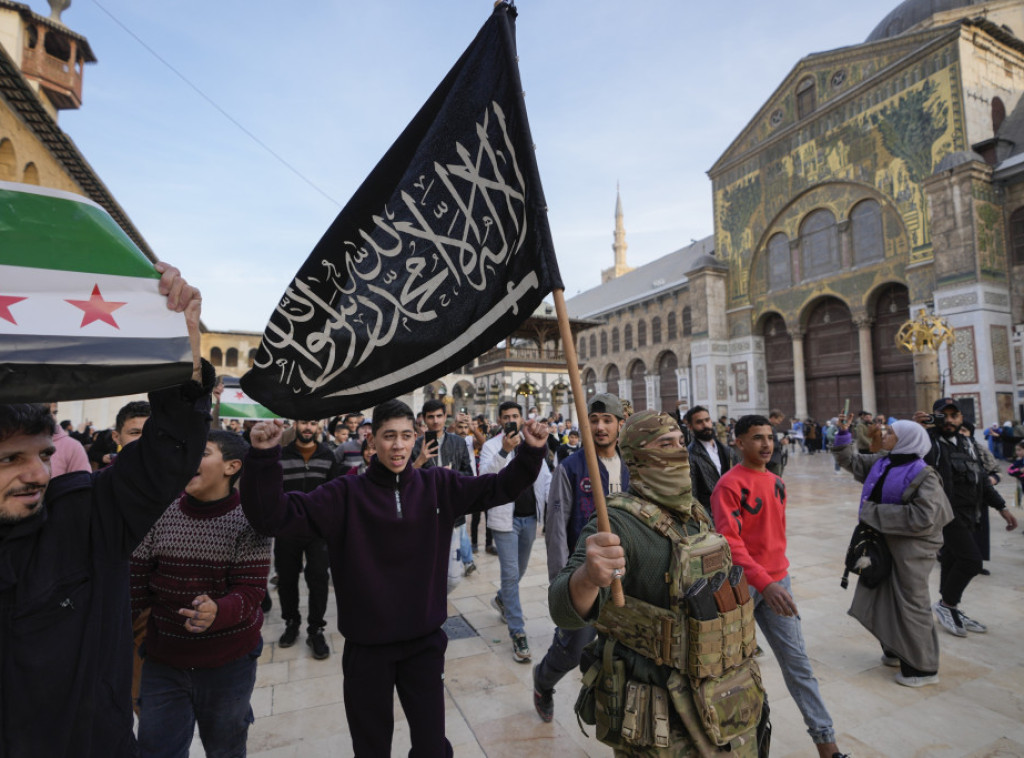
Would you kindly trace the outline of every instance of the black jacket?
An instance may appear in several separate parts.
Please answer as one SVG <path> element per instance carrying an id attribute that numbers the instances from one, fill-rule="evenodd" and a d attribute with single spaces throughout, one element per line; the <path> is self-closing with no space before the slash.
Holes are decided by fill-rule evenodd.
<path id="1" fill-rule="evenodd" d="M 204 449 L 208 427 L 213 369 L 204 365 L 205 388 L 193 382 L 150 394 L 152 413 L 142 439 L 125 447 L 113 465 L 94 473 L 72 472 L 50 480 L 40 513 L 15 525 L 0 544 L 0 758 L 123 758 L 137 755 L 131 707 L 132 635 L 129 602 L 129 556 L 196 471 Z"/>
<path id="2" fill-rule="evenodd" d="M 721 464 L 721 474 L 716 468 L 707 451 L 699 440 L 695 438 L 688 446 L 692 493 L 711 517 L 711 494 L 721 475 L 728 471 L 732 465 L 732 459 L 729 449 L 716 439 L 715 440 Z"/>

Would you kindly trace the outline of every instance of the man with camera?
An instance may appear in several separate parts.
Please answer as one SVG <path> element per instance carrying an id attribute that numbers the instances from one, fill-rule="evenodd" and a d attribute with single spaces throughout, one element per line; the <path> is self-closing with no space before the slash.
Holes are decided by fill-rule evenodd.
<path id="1" fill-rule="evenodd" d="M 425 402 L 422 408 L 422 415 L 426 428 L 425 434 L 416 439 L 413 450 L 413 466 L 417 468 L 429 468 L 435 466 L 451 469 L 463 475 L 475 476 L 474 470 L 465 438 L 445 431 L 447 414 L 443 403 L 435 398 Z M 459 556 L 463 564 L 464 575 L 472 573 L 476 568 L 465 527 L 467 517 L 461 516 L 456 519 L 454 526 L 459 535 Z"/>
<path id="2" fill-rule="evenodd" d="M 982 633 L 988 631 L 985 625 L 969 617 L 959 609 L 959 603 L 968 584 L 982 569 L 981 554 L 972 534 L 980 518 L 980 509 L 989 506 L 995 508 L 1006 522 L 1007 532 L 1015 529 L 1018 522 L 989 482 L 973 443 L 958 432 L 964 421 L 962 413 L 954 398 L 942 398 L 935 402 L 931 414 L 921 411 L 915 414 L 915 420 L 928 428 L 933 447 L 923 460 L 938 471 L 943 483 L 943 488 L 953 508 L 954 519 L 943 527 L 943 546 L 940 558 L 940 601 L 933 606 L 937 619 L 946 630 L 957 637 L 966 637 L 968 632 Z"/>
<path id="3" fill-rule="evenodd" d="M 528 663 L 531 659 L 519 596 L 519 582 L 526 571 L 539 520 L 543 520 L 545 500 L 551 475 L 546 465 L 541 467 L 533 486 L 522 492 L 514 501 L 491 509 L 487 515 L 487 524 L 492 533 L 500 564 L 500 590 L 491 602 L 508 627 L 513 646 L 513 658 L 519 663 Z M 519 430 L 523 423 L 522 406 L 507 400 L 499 406 L 499 418 L 504 432 L 487 441 L 481 450 L 480 461 L 480 474 L 496 474 L 512 461 L 521 439 Z"/>

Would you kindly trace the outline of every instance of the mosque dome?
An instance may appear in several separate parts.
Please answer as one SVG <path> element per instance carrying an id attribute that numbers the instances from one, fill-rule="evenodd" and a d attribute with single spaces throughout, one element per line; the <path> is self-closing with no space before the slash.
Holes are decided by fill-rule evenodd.
<path id="1" fill-rule="evenodd" d="M 866 42 L 873 42 L 897 36 L 903 33 L 937 13 L 971 6 L 984 4 L 987 0 L 904 0 L 879 23 L 867 38 Z"/>

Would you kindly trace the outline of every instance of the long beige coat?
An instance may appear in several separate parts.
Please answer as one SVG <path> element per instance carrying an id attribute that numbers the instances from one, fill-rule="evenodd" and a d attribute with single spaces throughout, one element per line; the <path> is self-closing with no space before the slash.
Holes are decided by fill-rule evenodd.
<path id="1" fill-rule="evenodd" d="M 866 501 L 861 506 L 860 519 L 884 534 L 893 559 L 893 572 L 884 582 L 874 589 L 867 589 L 858 582 L 849 614 L 855 618 L 878 639 L 884 649 L 892 652 L 915 669 L 928 672 L 937 671 L 939 663 L 939 641 L 932 614 L 928 580 L 939 549 L 943 544 L 942 527 L 954 517 L 937 471 L 927 466 L 903 492 L 903 504 L 882 504 Z M 837 462 L 860 482 L 864 482 L 873 464 L 887 453 L 861 455 L 850 445 L 833 450 Z"/>

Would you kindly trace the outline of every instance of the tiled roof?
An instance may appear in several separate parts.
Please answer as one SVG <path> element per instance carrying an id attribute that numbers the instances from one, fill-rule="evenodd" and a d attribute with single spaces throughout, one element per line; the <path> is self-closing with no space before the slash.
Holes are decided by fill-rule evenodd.
<path id="1" fill-rule="evenodd" d="M 631 303 L 644 300 L 659 292 L 675 288 L 687 282 L 686 273 L 694 268 L 695 263 L 705 255 L 714 255 L 714 240 L 712 235 L 692 243 L 688 246 L 663 256 L 628 273 L 568 299 L 566 305 L 571 318 L 591 318 Z"/>

